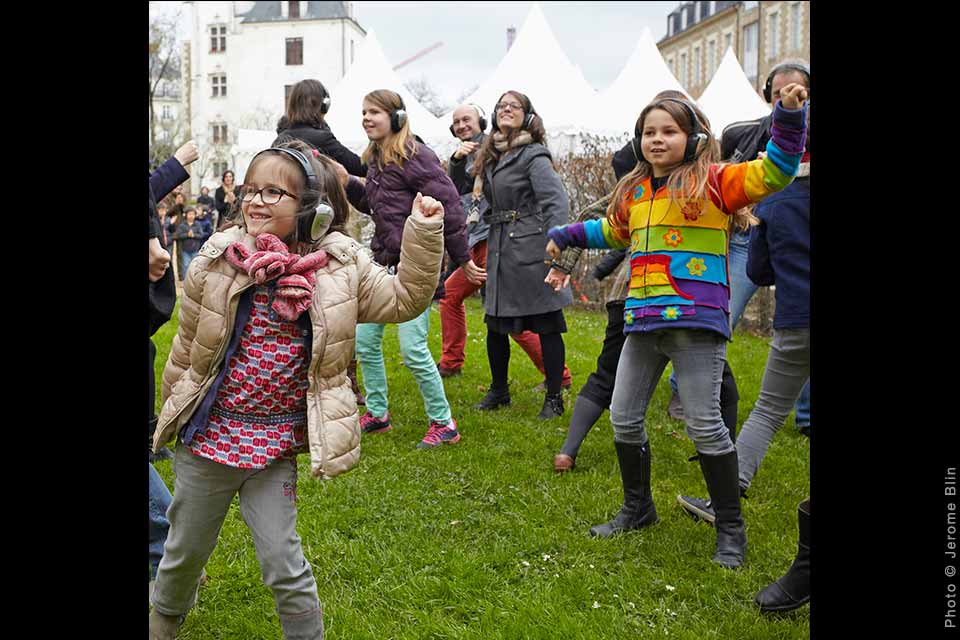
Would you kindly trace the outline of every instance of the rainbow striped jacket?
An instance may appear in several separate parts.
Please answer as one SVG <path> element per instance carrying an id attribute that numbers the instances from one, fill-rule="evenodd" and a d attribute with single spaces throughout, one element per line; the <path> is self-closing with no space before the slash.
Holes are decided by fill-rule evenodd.
<path id="1" fill-rule="evenodd" d="M 766 146 L 767 157 L 737 164 L 711 165 L 707 178 L 713 187 L 702 200 L 672 199 L 665 186 L 652 192 L 650 178 L 645 178 L 626 192 L 615 212 L 603 219 L 565 225 L 550 230 L 550 236 L 558 245 L 594 248 L 629 248 L 630 266 L 630 284 L 624 312 L 625 332 L 681 328 L 713 330 L 730 339 L 729 310 L 728 243 L 729 215 L 748 204 L 757 202 L 790 184 L 798 170 L 805 142 L 806 109 L 787 111 L 778 102 L 773 115 L 772 135 Z"/>

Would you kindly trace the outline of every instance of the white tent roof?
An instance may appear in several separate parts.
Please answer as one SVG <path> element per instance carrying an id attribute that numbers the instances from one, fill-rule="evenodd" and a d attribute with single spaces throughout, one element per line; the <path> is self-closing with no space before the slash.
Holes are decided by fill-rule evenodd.
<path id="1" fill-rule="evenodd" d="M 353 63 L 340 81 L 330 89 L 331 97 L 331 107 L 325 119 L 340 142 L 358 153 L 367 146 L 368 140 L 362 126 L 362 102 L 365 95 L 376 89 L 388 89 L 396 92 L 403 98 L 412 131 L 431 145 L 431 140 L 450 138 L 447 126 L 422 106 L 404 86 L 403 82 L 385 56 L 373 29 L 369 29 Z"/>
<path id="2" fill-rule="evenodd" d="M 644 27 L 635 49 L 612 84 L 597 95 L 595 103 L 596 108 L 590 110 L 595 116 L 587 125 L 588 129 L 595 132 L 620 134 L 627 131 L 631 137 L 637 117 L 658 92 L 670 89 L 680 91 L 687 95 L 666 64 L 655 43 L 649 28 Z"/>
<path id="3" fill-rule="evenodd" d="M 720 64 L 713 77 L 701 96 L 698 102 L 709 120 L 713 134 L 719 139 L 724 128 L 733 122 L 756 119 L 770 114 L 770 108 L 756 92 L 748 80 L 730 46 L 725 53 Z"/>
<path id="4" fill-rule="evenodd" d="M 548 132 L 552 133 L 564 128 L 579 127 L 582 123 L 582 111 L 591 99 L 595 91 L 576 70 L 554 36 L 537 2 L 535 2 L 512 45 L 491 76 L 486 79 L 473 94 L 463 101 L 480 104 L 486 110 L 492 110 L 500 96 L 507 90 L 516 90 L 528 96 L 541 117 Z"/>

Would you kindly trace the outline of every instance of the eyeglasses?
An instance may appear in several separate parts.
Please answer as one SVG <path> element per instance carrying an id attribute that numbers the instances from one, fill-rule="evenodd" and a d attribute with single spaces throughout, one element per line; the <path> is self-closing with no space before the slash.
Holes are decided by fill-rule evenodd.
<path id="1" fill-rule="evenodd" d="M 495 110 L 499 112 L 508 109 L 508 108 L 514 111 L 523 111 L 523 108 L 521 104 L 508 102 L 503 102 L 495 104 Z"/>
<path id="2" fill-rule="evenodd" d="M 263 203 L 267 205 L 271 205 L 279 203 L 283 196 L 287 196 L 297 201 L 297 197 L 281 188 L 270 186 L 257 189 L 252 185 L 241 185 L 240 190 L 241 200 L 247 203 L 252 202 L 258 193 Z"/>

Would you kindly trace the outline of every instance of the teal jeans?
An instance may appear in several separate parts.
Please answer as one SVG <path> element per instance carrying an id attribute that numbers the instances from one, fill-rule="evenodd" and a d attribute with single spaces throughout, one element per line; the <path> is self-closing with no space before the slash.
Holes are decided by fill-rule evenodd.
<path id="1" fill-rule="evenodd" d="M 421 393 L 429 420 L 447 424 L 451 418 L 451 411 L 445 393 L 442 381 L 427 342 L 430 309 L 429 305 L 419 317 L 397 325 L 400 349 L 404 364 L 415 377 Z M 375 417 L 384 417 L 388 410 L 388 389 L 382 349 L 385 324 L 363 323 L 356 326 L 356 346 L 357 358 L 361 368 L 367 408 Z"/>

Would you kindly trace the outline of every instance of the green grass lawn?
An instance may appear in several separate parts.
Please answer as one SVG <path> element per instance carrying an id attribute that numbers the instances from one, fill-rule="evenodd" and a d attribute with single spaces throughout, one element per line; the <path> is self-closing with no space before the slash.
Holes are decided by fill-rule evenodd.
<path id="1" fill-rule="evenodd" d="M 567 309 L 566 357 L 575 382 L 563 417 L 545 423 L 536 419 L 543 397 L 532 389 L 542 379 L 525 354 L 512 342 L 510 378 L 513 406 L 489 414 L 472 409 L 489 382 L 480 300 L 468 300 L 468 336 L 465 374 L 444 382 L 463 437 L 459 444 L 426 451 L 414 449 L 428 426 L 414 377 L 402 366 L 395 327 L 387 328 L 384 349 L 390 385 L 392 432 L 364 437 L 361 461 L 354 470 L 327 483 L 310 479 L 307 457 L 301 455 L 298 529 L 317 580 L 328 639 L 440 639 L 614 638 L 767 639 L 809 637 L 809 606 L 781 619 L 761 616 L 752 603 L 754 593 L 787 570 L 797 549 L 796 505 L 809 494 L 809 445 L 789 421 L 773 442 L 743 508 L 749 541 L 746 566 L 733 572 L 711 562 L 715 539 L 713 528 L 688 518 L 676 503 L 677 493 L 707 496 L 698 463 L 686 461 L 695 451 L 681 424 L 665 414 L 670 392 L 665 373 L 648 413 L 654 495 L 661 521 L 657 526 L 606 540 L 590 539 L 587 529 L 614 516 L 623 498 L 608 414 L 604 414 L 581 448 L 575 472 L 558 477 L 552 470 L 552 458 L 562 444 L 575 395 L 594 366 L 604 333 L 606 313 Z M 271 594 L 262 584 L 252 540 L 234 501 L 207 569 L 209 579 L 178 638 L 269 639 L 282 637 Z M 741 425 L 757 397 L 768 341 L 738 332 L 727 353 L 739 384 Z M 157 384 L 177 325 L 174 319 L 155 335 Z M 440 355 L 440 320 L 435 304 L 431 313 L 430 349 Z M 174 487 L 170 462 L 155 465 L 170 488 Z"/>

